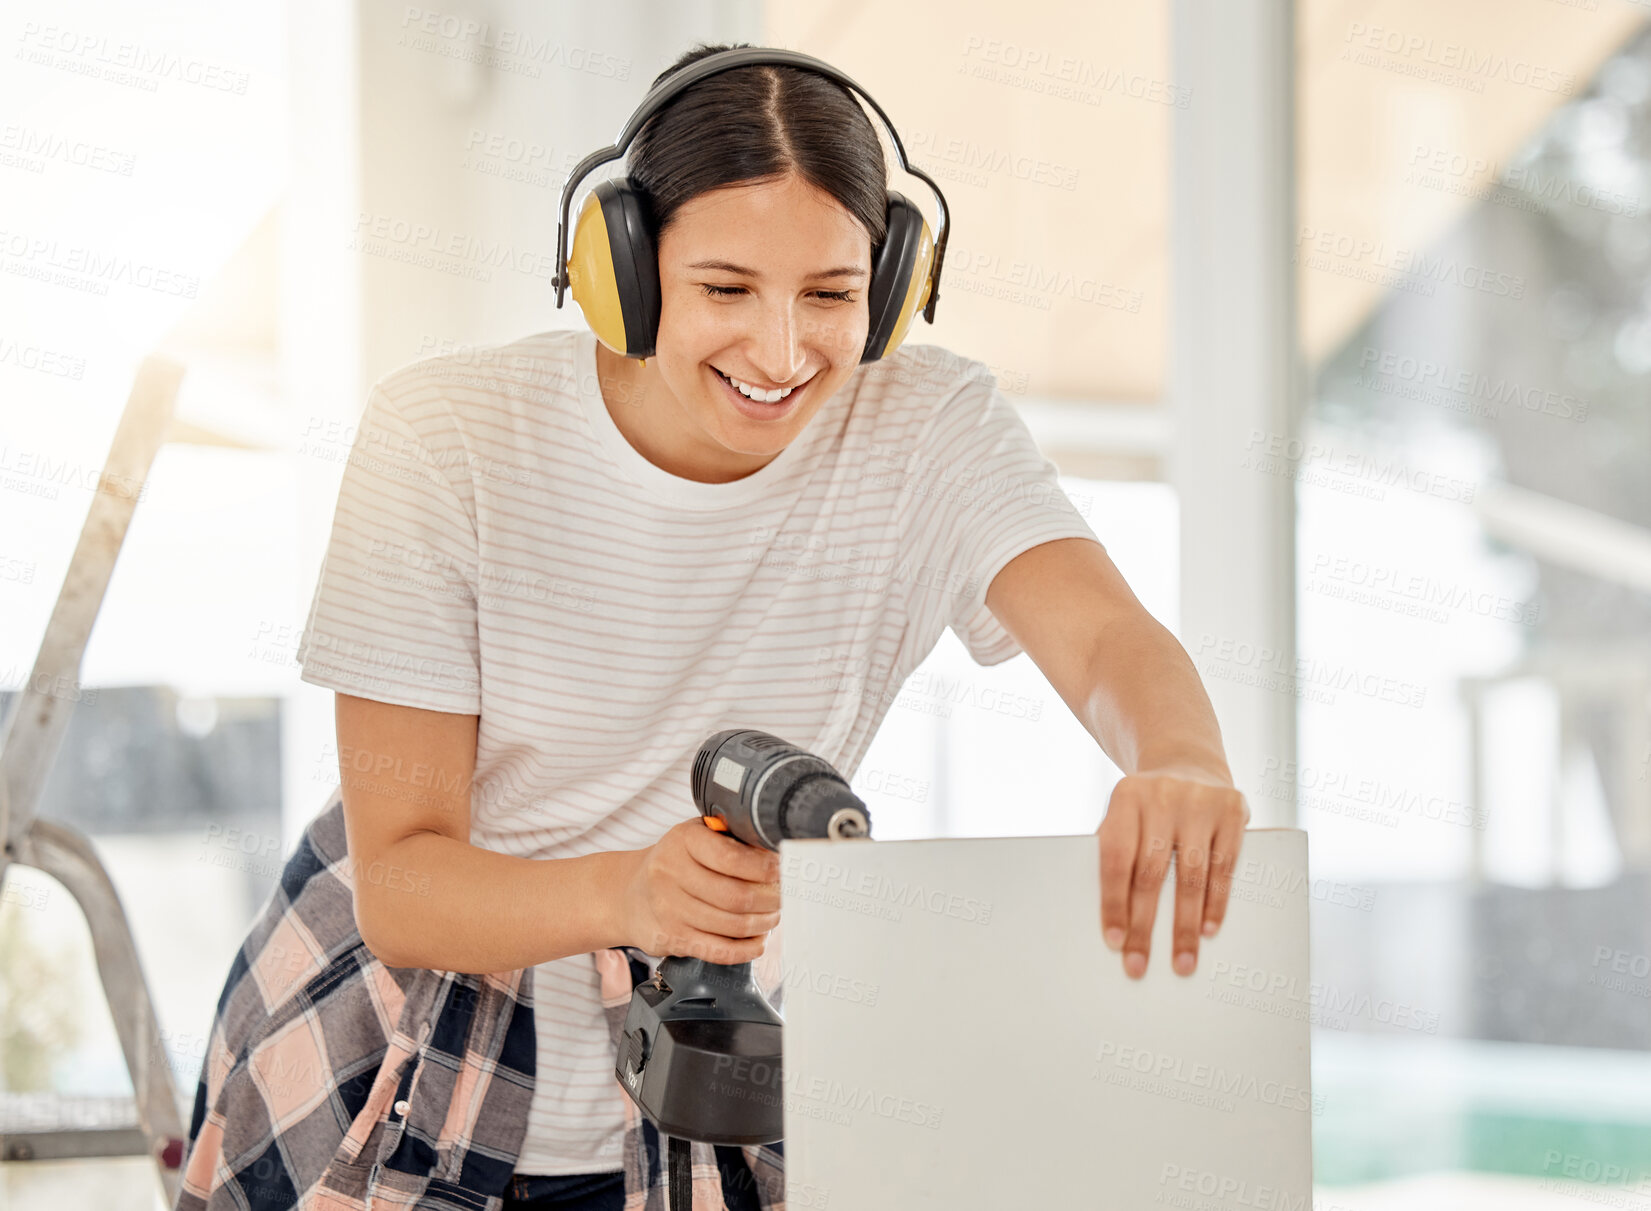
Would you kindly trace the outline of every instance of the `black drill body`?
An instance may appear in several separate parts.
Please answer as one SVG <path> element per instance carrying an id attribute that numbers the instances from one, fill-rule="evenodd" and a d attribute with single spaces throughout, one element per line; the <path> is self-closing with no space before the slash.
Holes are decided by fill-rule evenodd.
<path id="1" fill-rule="evenodd" d="M 615 1072 L 622 1086 L 663 1135 L 729 1146 L 768 1143 L 783 1139 L 782 1020 L 757 986 L 750 962 L 723 966 L 692 957 L 665 957 L 653 977 L 636 988 L 627 1015 Z M 746 844 L 777 851 L 783 838 L 870 838 L 869 812 L 839 773 L 825 761 L 770 734 L 751 729 L 729 729 L 711 736 L 698 751 L 690 776 L 693 799 L 700 813 Z"/>

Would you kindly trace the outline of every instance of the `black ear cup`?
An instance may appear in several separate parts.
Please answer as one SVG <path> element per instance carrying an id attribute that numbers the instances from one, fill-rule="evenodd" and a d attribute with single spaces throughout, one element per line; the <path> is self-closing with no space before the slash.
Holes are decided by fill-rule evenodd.
<path id="1" fill-rule="evenodd" d="M 918 207 L 900 193 L 890 190 L 888 197 L 886 238 L 874 252 L 871 278 L 868 290 L 869 323 L 867 341 L 860 360 L 862 364 L 877 361 L 897 347 L 922 300 L 913 298 L 919 291 L 926 298 L 929 262 L 932 252 L 926 221 Z"/>
<path id="2" fill-rule="evenodd" d="M 627 357 L 642 358 L 654 355 L 661 309 L 661 291 L 655 242 L 646 199 L 628 178 L 622 181 L 606 180 L 598 183 L 593 190 L 600 202 L 613 264 L 613 285 L 624 326 Z"/>

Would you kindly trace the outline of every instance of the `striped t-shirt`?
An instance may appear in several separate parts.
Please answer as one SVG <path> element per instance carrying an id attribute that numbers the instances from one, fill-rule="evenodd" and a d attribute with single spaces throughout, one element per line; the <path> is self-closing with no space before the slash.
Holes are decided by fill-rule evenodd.
<path id="1" fill-rule="evenodd" d="M 850 779 L 904 682 L 950 625 L 979 664 L 995 664 L 1021 651 L 983 603 L 990 580 L 1016 554 L 1051 539 L 1095 536 L 984 365 L 931 345 L 909 345 L 853 373 L 779 456 L 743 479 L 717 484 L 681 479 L 646 460 L 618 430 L 598 385 L 593 333 L 561 330 L 413 362 L 374 383 L 356 434 L 298 658 L 303 680 L 364 698 L 479 717 L 470 842 L 490 850 L 537 859 L 646 847 L 695 811 L 688 774 L 699 745 L 722 728 L 761 728 L 822 757 Z M 560 1174 L 614 1170 L 622 1166 L 624 1104 L 592 954 L 543 962 L 531 970 L 538 1064 L 519 1173 Z M 775 928 L 759 966 L 778 965 L 781 929 Z"/>

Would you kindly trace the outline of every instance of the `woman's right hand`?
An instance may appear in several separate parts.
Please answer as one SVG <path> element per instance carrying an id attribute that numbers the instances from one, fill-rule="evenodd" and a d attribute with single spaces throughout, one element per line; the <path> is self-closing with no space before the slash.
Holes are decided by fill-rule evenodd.
<path id="1" fill-rule="evenodd" d="M 655 845 L 631 852 L 630 875 L 620 893 L 619 914 L 625 942 L 655 956 L 689 956 L 724 965 L 753 961 L 763 953 L 767 933 L 778 924 L 780 916 L 779 854 L 747 844 L 707 826 L 699 815 L 671 827 Z"/>

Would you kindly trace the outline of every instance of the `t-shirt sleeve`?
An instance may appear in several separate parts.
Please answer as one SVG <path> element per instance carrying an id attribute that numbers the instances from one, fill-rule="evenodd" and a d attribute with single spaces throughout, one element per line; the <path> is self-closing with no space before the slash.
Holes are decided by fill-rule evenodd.
<path id="1" fill-rule="evenodd" d="M 1024 421 L 989 375 L 970 376 L 960 390 L 941 403 L 922 433 L 905 470 L 901 506 L 909 514 L 902 528 L 917 569 L 925 569 L 912 596 L 915 611 L 928 614 L 937 635 L 941 626 L 950 626 L 979 665 L 994 665 L 1023 651 L 984 603 L 994 576 L 1018 554 L 1050 540 L 1075 537 L 1099 541 L 1080 508 L 1059 483 L 1057 466 L 1040 451 Z"/>
<path id="2" fill-rule="evenodd" d="M 342 478 L 333 524 L 297 657 L 302 681 L 387 703 L 455 713 L 480 714 L 479 644 L 475 587 L 478 543 L 473 509 L 445 469 L 456 460 L 437 456 L 428 440 L 398 411 L 380 382 L 372 387 Z"/>

